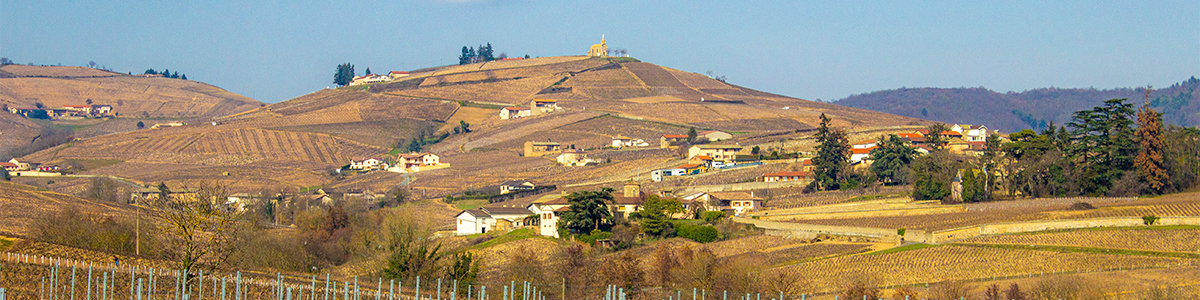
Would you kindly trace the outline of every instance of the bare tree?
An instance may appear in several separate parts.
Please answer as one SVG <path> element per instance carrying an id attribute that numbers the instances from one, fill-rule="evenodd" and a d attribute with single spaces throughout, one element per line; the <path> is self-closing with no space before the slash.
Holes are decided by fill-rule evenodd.
<path id="1" fill-rule="evenodd" d="M 170 258 L 178 261 L 180 269 L 188 273 L 200 263 L 210 271 L 225 263 L 236 250 L 235 243 L 238 229 L 237 222 L 241 217 L 241 213 L 223 205 L 229 194 L 225 186 L 215 183 L 201 182 L 179 192 L 163 197 L 152 198 L 147 204 L 150 215 L 158 220 L 158 228 L 166 243 L 165 254 Z"/>

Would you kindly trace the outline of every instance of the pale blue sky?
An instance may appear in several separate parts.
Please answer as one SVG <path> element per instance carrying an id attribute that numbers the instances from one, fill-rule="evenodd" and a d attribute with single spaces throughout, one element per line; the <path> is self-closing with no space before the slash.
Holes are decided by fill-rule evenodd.
<path id="1" fill-rule="evenodd" d="M 90 59 L 120 72 L 169 69 L 262 101 L 278 102 L 330 86 L 336 64 L 351 61 L 360 73 L 368 67 L 378 73 L 456 63 L 461 46 L 491 42 L 499 53 L 539 56 L 581 55 L 605 33 L 611 48 L 626 48 L 631 56 L 663 66 L 700 73 L 710 70 L 738 85 L 805 99 L 837 100 L 851 94 L 903 87 L 985 87 L 1003 92 L 1053 86 L 1102 88 L 1169 85 L 1200 74 L 1200 1 L 676 1 L 296 1 L 114 1 L 4 0 L 0 2 L 0 54 L 19 63 L 85 65 Z"/>

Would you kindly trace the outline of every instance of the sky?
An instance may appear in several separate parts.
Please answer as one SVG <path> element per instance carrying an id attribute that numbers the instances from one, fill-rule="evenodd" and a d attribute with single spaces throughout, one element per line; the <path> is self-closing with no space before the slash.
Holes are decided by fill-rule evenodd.
<path id="1" fill-rule="evenodd" d="M 1049 87 L 1064 88 L 1166 86 L 1200 75 L 1200 1 L 576 1 L 502 0 L 280 1 L 228 0 L 194 1 L 131 0 L 116 1 L 0 0 L 0 55 L 18 63 L 84 65 L 92 61 L 116 71 L 140 73 L 149 68 L 165 68 L 264 102 L 283 101 L 331 86 L 337 64 L 352 62 L 360 74 L 368 68 L 377 73 L 455 64 L 462 47 L 491 43 L 496 52 L 516 56 L 582 55 L 604 35 L 611 49 L 621 48 L 640 60 L 680 70 L 725 76 L 731 84 L 804 99 L 829 101 L 861 93 L 904 87 L 984 87 L 1003 92 Z"/>

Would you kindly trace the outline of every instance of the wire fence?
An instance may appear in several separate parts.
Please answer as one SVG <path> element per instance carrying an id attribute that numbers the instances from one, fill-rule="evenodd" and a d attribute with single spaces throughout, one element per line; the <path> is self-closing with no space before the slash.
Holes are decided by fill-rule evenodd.
<path id="1" fill-rule="evenodd" d="M 399 299 L 478 300 L 496 299 L 504 300 L 592 299 L 615 300 L 637 299 L 696 300 L 729 299 L 752 300 L 770 299 L 775 300 L 810 299 L 815 297 L 838 298 L 837 291 L 794 294 L 775 292 L 716 291 L 702 288 L 674 288 L 595 285 L 584 283 L 539 283 L 524 281 L 492 282 L 475 281 L 468 283 L 447 279 L 423 279 L 419 277 L 409 282 L 391 279 L 350 277 L 337 279 L 330 275 L 291 275 L 243 271 L 189 274 L 178 270 L 167 270 L 110 263 L 97 263 L 24 254 L 5 253 L 0 264 L 0 300 L 15 299 L 54 299 L 113 300 L 117 299 L 230 300 L 256 299 L 295 300 L 395 300 Z M 1197 263 L 1190 260 L 1174 264 L 1112 266 L 1104 268 L 1068 270 L 957 280 L 953 282 L 983 282 L 1105 272 L 1125 272 L 1137 270 L 1195 268 Z M 1113 298 L 1142 299 L 1167 295 L 1171 298 L 1186 298 L 1200 296 L 1200 284 L 1160 287 L 1148 287 L 1143 290 L 1112 293 Z M 950 281 L 890 285 L 873 287 L 878 289 L 927 288 Z"/>

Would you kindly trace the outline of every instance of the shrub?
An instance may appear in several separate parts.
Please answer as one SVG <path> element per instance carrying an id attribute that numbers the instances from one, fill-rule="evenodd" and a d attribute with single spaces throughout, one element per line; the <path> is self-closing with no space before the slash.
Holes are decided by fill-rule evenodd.
<path id="1" fill-rule="evenodd" d="M 597 229 L 588 234 L 582 234 L 577 237 L 578 240 L 589 245 L 594 245 L 596 241 L 600 240 L 609 239 L 614 234 L 611 232 L 604 232 Z"/>
<path id="2" fill-rule="evenodd" d="M 904 236 L 906 232 L 906 229 L 904 228 L 899 228 L 901 229 L 897 229 L 897 235 L 902 236 Z"/>
<path id="3" fill-rule="evenodd" d="M 1068 208 L 1068 210 L 1073 210 L 1077 211 L 1082 210 L 1090 210 L 1095 209 L 1095 207 L 1088 203 L 1084 202 L 1078 202 L 1071 204 Z"/>
<path id="4" fill-rule="evenodd" d="M 701 216 L 704 221 L 710 224 L 714 224 L 722 219 L 727 215 L 722 211 L 704 211 Z"/>
<path id="5" fill-rule="evenodd" d="M 1153 225 L 1161 218 L 1153 215 L 1148 215 L 1142 217 L 1144 224 L 1148 226 Z"/>
<path id="6" fill-rule="evenodd" d="M 715 227 L 706 225 L 695 225 L 677 224 L 677 235 L 681 237 L 687 238 L 697 242 L 704 243 L 715 241 L 719 236 L 719 232 Z"/>

